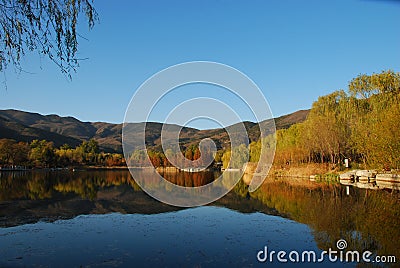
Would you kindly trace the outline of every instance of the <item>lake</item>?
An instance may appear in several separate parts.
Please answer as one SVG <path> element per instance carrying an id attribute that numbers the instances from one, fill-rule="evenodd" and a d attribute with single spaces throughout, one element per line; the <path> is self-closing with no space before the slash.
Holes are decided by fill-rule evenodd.
<path id="1" fill-rule="evenodd" d="M 0 267 L 28 267 L 103 267 L 107 266 L 124 267 L 282 267 L 294 266 L 299 267 L 355 267 L 364 263 L 331 261 L 325 256 L 324 263 L 280 262 L 276 254 L 260 263 L 257 256 L 262 260 L 265 256 L 265 247 L 269 255 L 273 251 L 286 251 L 286 261 L 290 252 L 314 251 L 318 259 L 323 251 L 337 250 L 337 240 L 344 239 L 347 243 L 345 250 L 364 252 L 371 251 L 373 256 L 396 256 L 398 265 L 400 257 L 400 203 L 398 193 L 351 188 L 348 196 L 344 187 L 336 184 L 314 183 L 298 179 L 268 178 L 258 191 L 251 193 L 247 192 L 247 185 L 242 181 L 223 198 L 207 206 L 184 209 L 163 204 L 148 196 L 133 180 L 128 171 L 56 171 L 0 172 Z M 210 173 L 193 175 L 177 173 L 170 175 L 177 184 L 196 185 L 191 179 L 200 182 L 210 182 Z M 381 267 L 391 266 L 380 263 Z"/>

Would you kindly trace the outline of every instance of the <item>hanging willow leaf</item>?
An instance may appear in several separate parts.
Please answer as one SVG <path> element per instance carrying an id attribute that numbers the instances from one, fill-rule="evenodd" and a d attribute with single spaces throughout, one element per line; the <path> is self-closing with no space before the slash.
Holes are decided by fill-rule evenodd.
<path id="1" fill-rule="evenodd" d="M 76 53 L 78 49 L 77 30 L 78 16 L 83 13 L 87 20 L 90 30 L 98 19 L 97 13 L 92 4 L 92 1 L 86 0 L 61 0 L 57 1 L 51 0 L 0 0 L 0 71 L 5 70 L 10 63 L 19 69 L 23 70 L 20 64 L 21 56 L 25 55 L 26 50 L 35 51 L 46 56 L 56 64 L 62 72 L 70 77 L 72 71 L 75 71 L 78 66 L 79 61 L 76 57 Z"/>

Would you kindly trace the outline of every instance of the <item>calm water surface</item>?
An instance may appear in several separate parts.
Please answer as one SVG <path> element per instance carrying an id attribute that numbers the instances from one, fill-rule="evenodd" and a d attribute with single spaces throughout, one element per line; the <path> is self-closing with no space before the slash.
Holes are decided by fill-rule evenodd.
<path id="1" fill-rule="evenodd" d="M 74 172 L 50 172 L 0 173 L 0 266 L 9 267 L 80 267 L 116 266 L 133 267 L 290 267 L 293 263 L 282 264 L 276 261 L 263 263 L 257 261 L 257 253 L 266 246 L 271 250 L 299 251 L 314 250 L 318 254 L 330 248 L 336 251 L 336 240 L 345 238 L 349 250 L 369 250 L 378 255 L 395 255 L 400 259 L 400 207 L 398 196 L 390 193 L 352 189 L 348 197 L 341 185 L 314 184 L 305 182 L 270 179 L 255 193 L 249 194 L 246 185 L 242 182 L 223 198 L 208 206 L 186 209 L 182 209 L 162 204 L 143 193 L 130 176 L 128 171 L 90 171 Z M 210 174 L 183 174 L 174 176 L 174 180 L 181 183 L 196 185 L 196 181 L 210 181 Z M 357 263 L 329 262 L 325 261 L 323 267 L 356 267 Z M 321 263 L 311 264 L 296 263 L 296 267 L 321 267 Z M 366 264 L 357 264 L 362 268 Z"/>

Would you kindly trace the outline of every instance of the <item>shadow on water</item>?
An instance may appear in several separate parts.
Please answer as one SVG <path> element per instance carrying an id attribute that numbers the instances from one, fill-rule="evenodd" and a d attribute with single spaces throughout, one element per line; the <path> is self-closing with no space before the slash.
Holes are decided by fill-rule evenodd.
<path id="1" fill-rule="evenodd" d="M 368 250 L 380 255 L 395 255 L 400 260 L 400 203 L 398 194 L 393 194 L 382 191 L 374 191 L 352 188 L 349 196 L 345 194 L 345 190 L 342 186 L 268 178 L 259 190 L 249 194 L 246 184 L 242 181 L 230 192 L 226 196 L 209 206 L 222 207 L 242 213 L 262 213 L 268 215 L 275 215 L 308 225 L 312 232 L 316 243 L 321 250 L 335 249 L 337 240 L 346 239 L 349 249 L 363 251 Z M 144 194 L 127 171 L 89 171 L 75 172 L 63 171 L 53 172 L 35 171 L 18 173 L 6 172 L 0 173 L 0 227 L 5 228 L 41 221 L 52 222 L 61 219 L 71 219 L 81 215 L 96 215 L 113 213 L 150 215 L 182 210 L 183 209 L 163 204 Z M 170 179 L 181 185 L 195 185 L 210 180 L 209 174 L 201 175 L 182 175 L 172 174 Z"/>

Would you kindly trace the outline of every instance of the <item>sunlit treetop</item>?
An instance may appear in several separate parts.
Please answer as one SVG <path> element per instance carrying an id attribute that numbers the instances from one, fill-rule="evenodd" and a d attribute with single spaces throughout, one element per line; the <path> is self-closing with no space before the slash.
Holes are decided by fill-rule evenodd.
<path id="1" fill-rule="evenodd" d="M 362 74 L 350 81 L 349 86 L 349 93 L 354 96 L 366 99 L 374 95 L 382 93 L 400 93 L 400 73 L 391 70 L 387 70 L 380 73 L 375 73 L 371 75 Z"/>

